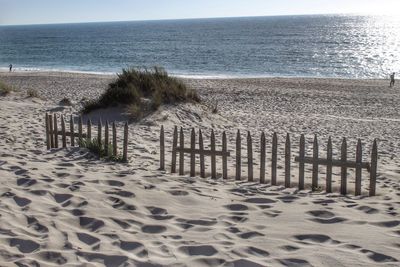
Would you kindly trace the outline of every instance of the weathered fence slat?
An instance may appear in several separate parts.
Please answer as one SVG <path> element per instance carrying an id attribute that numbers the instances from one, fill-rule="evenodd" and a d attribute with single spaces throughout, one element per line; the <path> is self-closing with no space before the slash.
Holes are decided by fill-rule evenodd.
<path id="1" fill-rule="evenodd" d="M 118 150 L 117 143 L 117 137 L 116 124 L 114 120 L 112 127 L 113 137 L 113 156 L 116 157 L 117 157 Z"/>
<path id="2" fill-rule="evenodd" d="M 360 138 L 357 143 L 356 154 L 356 175 L 355 190 L 355 194 L 356 196 L 361 195 L 361 188 L 362 170 L 362 144 Z"/>
<path id="3" fill-rule="evenodd" d="M 200 176 L 201 178 L 205 178 L 205 165 L 204 144 L 203 137 L 201 129 L 199 131 L 199 145 L 200 163 Z"/>
<path id="4" fill-rule="evenodd" d="M 195 130 L 196 129 L 192 128 L 191 133 L 191 144 L 190 149 L 191 147 L 190 160 L 190 175 L 191 177 L 195 177 L 195 159 L 196 161 L 195 151 L 194 151 L 196 147 L 195 144 L 196 141 Z"/>
<path id="5" fill-rule="evenodd" d="M 271 183 L 272 185 L 276 185 L 277 183 L 277 158 L 278 142 L 277 135 L 275 132 L 273 135 L 272 148 L 271 167 Z"/>
<path id="6" fill-rule="evenodd" d="M 326 180 L 326 193 L 332 193 L 332 167 L 333 165 L 332 160 L 333 156 L 332 145 L 331 137 L 329 137 L 327 147 L 327 161 Z"/>
<path id="7" fill-rule="evenodd" d="M 346 165 L 347 157 L 347 143 L 346 138 L 343 138 L 343 140 L 341 148 L 341 160 L 343 165 L 341 168 L 341 193 L 342 195 L 346 195 L 347 193 L 347 169 Z"/>
<path id="8" fill-rule="evenodd" d="M 291 178 L 291 156 L 290 137 L 289 132 L 286 137 L 285 148 L 285 186 L 286 188 L 290 188 L 291 184 L 290 182 Z"/>
<path id="9" fill-rule="evenodd" d="M 265 134 L 263 131 L 261 135 L 260 146 L 261 146 L 260 153 L 260 183 L 263 184 L 265 183 L 265 175 L 266 157 L 266 141 Z"/>
<path id="10" fill-rule="evenodd" d="M 54 114 L 54 128 L 55 136 L 54 140 L 55 140 L 54 142 L 55 148 L 59 148 L 59 142 L 58 133 L 57 135 L 58 131 L 58 125 L 57 120 L 58 122 L 57 114 Z"/>
<path id="11" fill-rule="evenodd" d="M 252 143 L 252 139 L 250 131 L 248 131 L 247 137 L 247 141 L 248 163 L 248 180 L 249 182 L 253 182 L 254 181 L 253 172 L 253 154 Z"/>
<path id="12" fill-rule="evenodd" d="M 106 120 L 105 129 L 105 134 L 104 149 L 106 153 L 107 156 L 111 156 L 109 154 L 109 122 L 110 121 Z"/>
<path id="13" fill-rule="evenodd" d="M 53 117 L 50 113 L 49 118 L 48 120 L 49 122 L 50 139 L 50 147 L 53 148 L 54 148 L 54 137 L 55 135 L 53 127 Z"/>
<path id="14" fill-rule="evenodd" d="M 160 132 L 160 170 L 163 171 L 165 170 L 165 140 L 164 127 L 162 124 Z"/>
<path id="15" fill-rule="evenodd" d="M 46 113 L 45 116 L 46 134 L 46 144 L 47 150 L 50 150 L 51 147 L 50 146 L 49 129 L 49 123 L 48 118 L 49 120 L 48 115 L 48 113 Z"/>
<path id="16" fill-rule="evenodd" d="M 237 131 L 236 144 L 236 175 L 235 179 L 239 181 L 241 180 L 241 139 L 240 130 Z"/>
<path id="17" fill-rule="evenodd" d="M 75 145 L 75 137 L 74 130 L 73 115 L 71 115 L 70 118 L 70 129 L 71 137 L 70 135 L 71 142 L 71 146 L 74 147 Z"/>
<path id="18" fill-rule="evenodd" d="M 215 134 L 213 129 L 212 128 L 211 135 L 211 177 L 212 179 L 216 179 L 217 178 L 216 169 L 216 157 L 215 153 L 216 151 L 215 138 Z"/>
<path id="19" fill-rule="evenodd" d="M 184 175 L 184 153 L 182 149 L 179 153 L 179 175 Z M 183 149 L 184 149 L 184 136 L 183 129 L 181 126 L 180 131 L 180 138 L 179 136 L 180 148 Z"/>
<path id="20" fill-rule="evenodd" d="M 66 127 L 65 122 L 64 115 L 61 115 L 61 121 L 62 137 L 62 144 L 63 148 L 66 148 L 67 147 L 66 134 Z"/>
<path id="21" fill-rule="evenodd" d="M 98 135 L 97 139 L 99 147 L 103 146 L 102 145 L 102 122 L 101 118 L 99 118 L 98 123 Z"/>
<path id="22" fill-rule="evenodd" d="M 177 151 L 176 151 L 178 139 L 178 133 L 177 126 L 174 126 L 173 138 L 172 151 L 171 169 L 171 173 L 176 173 L 176 161 Z"/>
<path id="23" fill-rule="evenodd" d="M 313 149 L 313 158 L 312 177 L 312 189 L 313 191 L 318 190 L 319 185 L 318 182 L 318 173 L 319 163 L 318 165 L 319 153 L 318 140 L 317 135 L 314 136 Z"/>
<path id="24" fill-rule="evenodd" d="M 78 136 L 79 146 L 81 146 L 83 138 L 83 123 L 82 116 L 79 116 L 78 123 Z"/>
<path id="25" fill-rule="evenodd" d="M 375 138 L 373 145 L 371 156 L 370 176 L 370 186 L 369 191 L 370 189 L 369 195 L 371 196 L 375 196 L 376 194 L 376 186 L 377 172 L 378 154 L 377 144 L 377 140 Z"/>
<path id="26" fill-rule="evenodd" d="M 227 150 L 227 140 L 226 133 L 224 130 L 222 137 L 222 152 L 225 154 L 222 156 L 223 174 L 223 179 L 228 179 L 227 161 L 227 154 L 226 156 Z"/>
<path id="27" fill-rule="evenodd" d="M 300 161 L 299 162 L 299 190 L 304 190 L 305 188 L 304 182 L 305 168 L 304 158 L 305 156 L 305 137 L 303 133 L 300 138 L 299 157 Z"/>
<path id="28" fill-rule="evenodd" d="M 87 138 L 90 142 L 91 138 L 91 128 L 92 124 L 91 119 L 88 119 L 87 124 Z"/>
<path id="29" fill-rule="evenodd" d="M 128 127 L 128 122 L 126 122 L 124 128 L 124 132 L 123 149 L 123 161 L 126 162 L 128 161 L 127 151 L 128 149 L 128 131 L 129 125 Z"/>

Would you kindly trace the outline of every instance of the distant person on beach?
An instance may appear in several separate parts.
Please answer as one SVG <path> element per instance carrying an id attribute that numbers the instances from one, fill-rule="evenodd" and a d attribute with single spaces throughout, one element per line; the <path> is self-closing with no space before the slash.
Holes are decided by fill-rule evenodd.
<path id="1" fill-rule="evenodd" d="M 9 66 L 9 71 L 12 72 L 13 65 L 11 63 Z"/>
<path id="2" fill-rule="evenodd" d="M 390 83 L 390 87 L 394 86 L 395 82 L 395 73 L 393 72 L 390 76 L 390 81 L 391 79 Z"/>

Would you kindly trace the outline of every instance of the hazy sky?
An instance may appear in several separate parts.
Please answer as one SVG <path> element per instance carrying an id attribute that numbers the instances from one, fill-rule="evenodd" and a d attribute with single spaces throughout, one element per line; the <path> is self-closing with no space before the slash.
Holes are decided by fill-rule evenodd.
<path id="1" fill-rule="evenodd" d="M 351 13 L 376 13 L 380 14 L 393 13 L 400 10 L 400 0 L 0 0 L 0 25 L 15 24 L 31 24 L 77 22 L 147 20 L 193 18 L 224 17 L 304 14 Z"/>

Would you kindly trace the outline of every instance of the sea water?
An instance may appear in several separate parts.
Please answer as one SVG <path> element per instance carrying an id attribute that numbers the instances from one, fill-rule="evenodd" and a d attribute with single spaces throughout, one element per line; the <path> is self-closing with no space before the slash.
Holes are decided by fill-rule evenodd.
<path id="1" fill-rule="evenodd" d="M 400 19 L 395 17 L 344 15 L 313 15 L 311 16 L 288 16 L 178 20 L 69 24 L 14 26 L 0 26 L 0 67 L 4 72 L 11 62 L 17 70 L 44 70 L 111 73 L 116 73 L 127 67 L 141 67 L 162 66 L 174 75 L 201 77 L 269 77 L 273 76 L 294 77 L 385 78 L 392 72 L 400 72 Z"/>

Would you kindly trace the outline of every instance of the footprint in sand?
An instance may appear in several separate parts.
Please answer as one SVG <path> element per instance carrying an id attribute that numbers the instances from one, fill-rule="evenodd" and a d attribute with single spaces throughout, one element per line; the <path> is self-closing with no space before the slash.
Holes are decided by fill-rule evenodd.
<path id="1" fill-rule="evenodd" d="M 316 210 L 312 211 L 306 212 L 310 215 L 314 217 L 315 218 L 308 219 L 311 221 L 323 224 L 333 224 L 342 222 L 347 221 L 347 219 L 340 217 L 335 217 L 335 214 L 331 212 L 324 210 Z"/>
<path id="2" fill-rule="evenodd" d="M 398 220 L 392 220 L 394 221 L 389 221 L 375 222 L 370 224 L 381 227 L 391 228 L 398 227 L 396 226 L 400 225 L 400 221 Z"/>
<path id="3" fill-rule="evenodd" d="M 11 238 L 10 240 L 9 238 L 9 245 L 12 247 L 17 247 L 20 252 L 23 253 L 31 253 L 39 249 L 40 245 L 37 243 L 31 240 L 27 240 L 15 238 Z"/>
<path id="4" fill-rule="evenodd" d="M 168 220 L 173 218 L 175 216 L 171 215 L 168 215 L 168 211 L 162 208 L 156 207 L 146 207 L 151 213 L 151 214 L 149 217 L 156 220 Z"/>
<path id="5" fill-rule="evenodd" d="M 229 204 L 231 205 L 227 205 L 224 207 L 231 211 L 244 211 L 249 209 L 246 205 L 238 204 Z"/>
<path id="6" fill-rule="evenodd" d="M 17 179 L 17 185 L 20 186 L 29 187 L 37 183 L 37 180 L 28 178 L 19 178 L 21 179 Z"/>
<path id="7" fill-rule="evenodd" d="M 364 249 L 362 249 L 361 252 L 365 254 L 372 260 L 377 263 L 385 263 L 394 262 L 398 262 L 398 260 L 390 256 L 389 256 L 379 253 L 370 250 Z"/>
<path id="8" fill-rule="evenodd" d="M 77 236 L 80 241 L 88 245 L 93 245 L 101 241 L 97 238 L 85 233 L 76 233 Z"/>
<path id="9" fill-rule="evenodd" d="M 271 199 L 265 198 L 250 198 L 245 200 L 246 203 L 259 204 L 267 204 L 276 203 L 276 201 Z"/>
<path id="10" fill-rule="evenodd" d="M 213 246 L 205 245 L 201 245 L 197 246 L 181 246 L 178 250 L 189 256 L 212 256 L 218 253 L 218 252 Z"/>
<path id="11" fill-rule="evenodd" d="M 307 261 L 302 259 L 294 258 L 286 258 L 288 259 L 283 259 L 277 260 L 283 265 L 289 267 L 308 267 L 308 266 L 312 267 L 312 265 Z"/>
<path id="12" fill-rule="evenodd" d="M 340 244 L 341 242 L 331 239 L 330 237 L 326 235 L 316 234 L 307 234 L 305 235 L 295 235 L 294 238 L 302 242 L 300 243 L 307 244 L 313 243 L 316 244 L 327 243 L 329 242 L 333 244 Z"/>
<path id="13" fill-rule="evenodd" d="M 38 232 L 43 233 L 48 233 L 48 228 L 45 226 L 39 223 L 37 219 L 35 217 L 31 217 L 27 216 L 27 221 L 28 227 L 32 227 L 34 229 Z"/>
<path id="14" fill-rule="evenodd" d="M 26 198 L 15 196 L 13 198 L 17 205 L 21 207 L 24 207 L 30 204 L 32 201 Z"/>
<path id="15" fill-rule="evenodd" d="M 76 254 L 81 257 L 85 258 L 86 260 L 90 262 L 94 262 L 98 263 L 99 262 L 103 262 L 106 267 L 110 267 L 121 266 L 128 260 L 128 257 L 124 256 L 113 255 L 109 255 L 98 253 L 93 253 L 78 251 Z"/>
<path id="16" fill-rule="evenodd" d="M 43 261 L 48 262 L 59 265 L 63 265 L 67 263 L 67 259 L 59 252 L 51 251 L 43 251 L 39 253 L 38 252 L 38 257 Z"/>
<path id="17" fill-rule="evenodd" d="M 105 225 L 103 221 L 94 218 L 86 217 L 79 217 L 80 225 L 85 228 L 93 232 L 94 232 Z"/>
<path id="18" fill-rule="evenodd" d="M 136 256 L 141 257 L 139 258 L 144 258 L 148 256 L 148 252 L 145 248 L 144 245 L 138 242 L 132 242 L 124 241 L 120 241 L 120 248 L 126 251 L 134 252 Z"/>
<path id="19" fill-rule="evenodd" d="M 143 231 L 141 232 L 152 234 L 157 234 L 165 232 L 167 230 L 165 226 L 157 225 L 144 225 L 146 226 L 142 226 L 141 230 Z"/>

